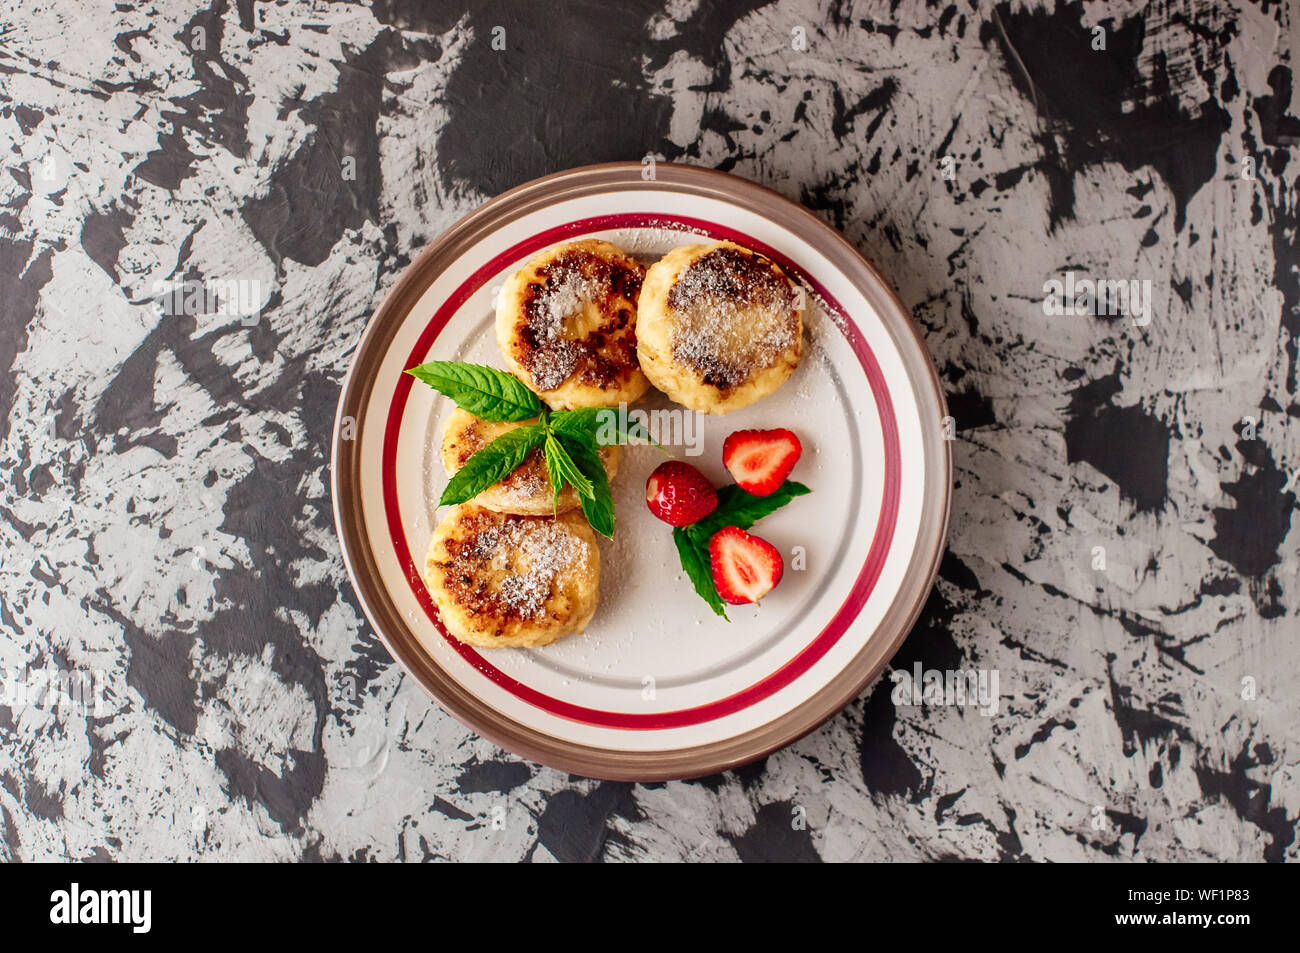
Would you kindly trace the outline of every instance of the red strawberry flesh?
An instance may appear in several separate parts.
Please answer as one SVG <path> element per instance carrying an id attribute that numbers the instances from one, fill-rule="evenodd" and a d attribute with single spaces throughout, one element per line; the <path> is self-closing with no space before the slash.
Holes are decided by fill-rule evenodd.
<path id="1" fill-rule="evenodd" d="M 778 584 L 783 574 L 783 560 L 778 550 L 769 542 L 733 526 L 718 531 L 711 539 L 709 545 L 711 568 L 714 584 L 722 600 L 733 605 L 757 603 Z"/>
<path id="2" fill-rule="evenodd" d="M 802 453 L 802 446 L 797 436 L 788 429 L 744 430 L 733 432 L 725 441 L 723 451 L 723 462 L 740 487 L 753 496 L 766 496 L 776 491 L 786 480 Z"/>

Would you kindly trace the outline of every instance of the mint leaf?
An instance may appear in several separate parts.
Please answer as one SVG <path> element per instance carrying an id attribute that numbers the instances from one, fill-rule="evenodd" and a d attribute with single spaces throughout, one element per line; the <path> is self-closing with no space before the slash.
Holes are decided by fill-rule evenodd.
<path id="1" fill-rule="evenodd" d="M 662 446 L 653 440 L 649 432 L 640 422 L 613 408 L 583 408 L 575 410 L 555 412 L 553 427 L 557 434 L 588 437 L 588 442 L 600 446 L 627 444 L 631 439 L 637 439 L 663 450 Z"/>
<path id="2" fill-rule="evenodd" d="M 737 485 L 731 484 L 721 488 L 718 492 L 719 504 L 715 511 L 691 527 L 704 535 L 705 543 L 717 531 L 727 526 L 736 526 L 747 531 L 759 520 L 787 504 L 794 498 L 811 492 L 807 486 L 787 479 L 778 489 L 768 496 L 760 497 L 749 494 Z"/>
<path id="3" fill-rule="evenodd" d="M 466 502 L 506 477 L 522 464 L 529 453 L 546 439 L 546 430 L 541 424 L 536 424 L 512 429 L 504 433 L 473 455 L 452 477 L 441 496 L 439 506 Z"/>
<path id="4" fill-rule="evenodd" d="M 595 493 L 592 484 L 574 462 L 567 450 L 553 433 L 548 433 L 545 444 L 548 471 L 553 487 L 558 494 L 565 482 L 572 485 L 581 497 L 591 497 Z"/>
<path id="5" fill-rule="evenodd" d="M 582 496 L 581 503 L 584 514 L 592 528 L 608 538 L 612 538 L 615 524 L 615 510 L 607 474 L 604 463 L 594 442 L 562 434 L 559 439 L 574 462 L 593 487 L 593 493 L 590 497 Z"/>
<path id="6" fill-rule="evenodd" d="M 708 551 L 708 541 L 711 536 L 704 536 L 702 546 L 699 534 L 695 531 L 698 524 L 686 527 L 677 527 L 673 529 L 673 538 L 677 548 L 682 567 L 697 592 L 716 614 L 729 621 L 724 606 L 713 581 L 710 557 Z"/>
<path id="7" fill-rule="evenodd" d="M 659 449 L 664 450 L 661 444 L 654 440 L 647 429 L 638 421 L 629 417 L 624 422 L 626 428 L 619 428 L 616 422 L 613 427 L 620 443 L 625 443 L 632 439 L 638 439 L 647 444 L 652 445 Z M 602 423 L 608 419 L 601 417 Z"/>
<path id="8" fill-rule="evenodd" d="M 511 374 L 490 367 L 462 362 L 432 361 L 405 371 L 452 400 L 462 409 L 484 420 L 495 422 L 516 422 L 538 416 L 545 409 L 538 397 Z"/>
<path id="9" fill-rule="evenodd" d="M 551 422 L 553 431 L 558 435 L 580 436 L 590 434 L 594 434 L 599 414 L 603 408 L 579 408 L 581 409 L 556 411 L 551 414 Z"/>
<path id="10" fill-rule="evenodd" d="M 576 448 L 584 448 L 593 453 L 598 453 L 600 446 L 592 433 L 570 424 L 566 426 L 557 425 L 563 422 L 558 420 L 559 414 L 566 414 L 571 412 L 559 412 L 551 418 L 553 423 L 552 431 L 556 437 L 570 453 Z"/>
<path id="11" fill-rule="evenodd" d="M 551 445 L 555 439 L 552 434 L 548 432 L 545 438 L 544 449 L 544 456 L 548 479 L 553 491 L 553 516 L 558 515 L 558 501 L 565 484 L 564 473 L 560 466 L 558 455 L 552 452 Z"/>

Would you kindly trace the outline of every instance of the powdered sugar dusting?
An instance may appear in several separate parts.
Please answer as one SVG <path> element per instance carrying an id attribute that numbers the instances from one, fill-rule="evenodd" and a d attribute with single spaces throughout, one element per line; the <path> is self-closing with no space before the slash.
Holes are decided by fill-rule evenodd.
<path id="1" fill-rule="evenodd" d="M 511 352 L 538 392 L 555 391 L 571 379 L 584 387 L 602 390 L 620 386 L 636 373 L 635 306 L 645 272 L 636 261 L 609 247 L 591 243 L 577 243 L 554 250 L 530 265 L 525 278 L 521 323 L 517 318 Z"/>
<path id="2" fill-rule="evenodd" d="M 501 497 L 507 502 L 523 504 L 535 502 L 539 498 L 549 498 L 553 492 L 545 468 L 544 457 L 540 449 L 536 449 L 529 454 L 524 463 L 498 484 Z"/>
<path id="3" fill-rule="evenodd" d="M 575 270 L 565 270 L 559 273 L 559 280 L 550 284 L 539 294 L 537 315 L 541 324 L 540 328 L 550 340 L 557 340 L 562 336 L 565 320 L 578 315 L 586 304 L 601 296 L 605 290 L 603 284 Z"/>
<path id="4" fill-rule="evenodd" d="M 575 371 L 584 349 L 568 336 L 568 324 L 581 316 L 588 305 L 608 295 L 608 285 L 576 268 L 556 268 L 552 279 L 536 296 L 529 314 L 537 346 L 535 358 L 530 368 L 535 385 L 542 390 L 556 389 Z"/>
<path id="5" fill-rule="evenodd" d="M 756 370 L 773 365 L 781 353 L 797 344 L 796 293 L 788 280 L 773 270 L 770 261 L 730 248 L 718 248 L 695 261 L 678 278 L 668 296 L 668 304 L 678 316 L 672 339 L 673 359 L 702 371 L 706 383 L 722 388 L 738 386 Z"/>
<path id="6" fill-rule="evenodd" d="M 478 553 L 493 571 L 509 573 L 501 582 L 498 594 L 503 603 L 515 614 L 524 619 L 537 620 L 543 616 L 547 600 L 551 597 L 557 577 L 562 573 L 581 569 L 588 560 L 588 546 L 565 528 L 551 519 L 509 519 L 498 527 L 481 534 L 478 540 Z"/>

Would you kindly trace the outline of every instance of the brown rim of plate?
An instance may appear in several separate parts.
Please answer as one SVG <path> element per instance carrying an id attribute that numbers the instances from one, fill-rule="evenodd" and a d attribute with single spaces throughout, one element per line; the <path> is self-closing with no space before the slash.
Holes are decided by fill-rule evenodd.
<path id="1" fill-rule="evenodd" d="M 529 760 L 577 775 L 621 781 L 661 781 L 709 775 L 760 759 L 811 732 L 853 700 L 881 673 L 908 635 L 932 587 L 944 549 L 951 501 L 951 453 L 941 434 L 941 421 L 947 412 L 938 376 L 916 324 L 889 285 L 843 236 L 806 209 L 770 189 L 726 173 L 694 166 L 658 163 L 654 180 L 643 180 L 641 162 L 615 162 L 582 167 L 537 179 L 505 192 L 465 216 L 423 250 L 387 294 L 364 331 L 342 387 L 334 426 L 331 487 L 336 527 L 346 568 L 368 620 L 390 653 L 444 710 L 482 737 Z M 921 524 L 903 582 L 876 630 L 850 662 L 810 698 L 771 721 L 733 737 L 690 747 L 656 751 L 618 751 L 562 740 L 509 719 L 445 673 L 424 650 L 387 593 L 371 551 L 359 502 L 343 510 L 341 500 L 359 501 L 360 439 L 341 440 L 340 421 L 348 415 L 360 424 L 373 387 L 374 372 L 400 326 L 436 275 L 491 231 L 523 215 L 561 201 L 614 190 L 665 190 L 715 199 L 759 213 L 809 242 L 849 278 L 876 310 L 899 351 L 922 417 L 935 423 L 921 433 L 926 475 Z"/>

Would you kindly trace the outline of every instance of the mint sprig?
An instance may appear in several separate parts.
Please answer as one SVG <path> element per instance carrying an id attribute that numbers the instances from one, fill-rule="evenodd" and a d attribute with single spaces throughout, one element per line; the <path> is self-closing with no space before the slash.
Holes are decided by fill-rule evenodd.
<path id="1" fill-rule="evenodd" d="M 759 520 L 782 507 L 796 497 L 812 492 L 807 486 L 787 479 L 777 490 L 766 496 L 759 497 L 748 493 L 735 484 L 725 486 L 718 491 L 719 503 L 713 513 L 697 522 L 684 527 L 674 528 L 673 535 L 682 567 L 696 591 L 717 615 L 729 620 L 713 579 L 709 543 L 714 534 L 728 526 L 735 526 L 747 531 Z"/>
<path id="2" fill-rule="evenodd" d="M 487 366 L 456 362 L 431 361 L 405 371 L 451 399 L 457 406 L 483 420 L 495 422 L 518 422 L 538 417 L 538 421 L 506 432 L 470 457 L 445 488 L 439 506 L 465 502 L 506 477 L 518 467 L 536 447 L 542 447 L 555 508 L 564 486 L 573 486 L 580 499 L 583 513 L 595 531 L 612 538 L 615 520 L 614 505 L 600 448 L 636 439 L 658 446 L 643 425 L 612 408 L 587 408 L 571 411 L 551 411 L 513 375 Z"/>
<path id="3" fill-rule="evenodd" d="M 726 526 L 734 526 L 747 531 L 759 520 L 784 506 L 794 498 L 811 492 L 807 486 L 787 479 L 777 489 L 767 496 L 754 496 L 735 484 L 724 486 L 718 492 L 719 503 L 716 509 L 693 526 L 706 535 L 705 542 L 715 533 Z"/>
<path id="4" fill-rule="evenodd" d="M 432 361 L 405 371 L 451 399 L 462 409 L 484 420 L 495 422 L 515 422 L 536 417 L 545 409 L 539 398 L 514 376 L 490 367 L 462 362 Z"/>

